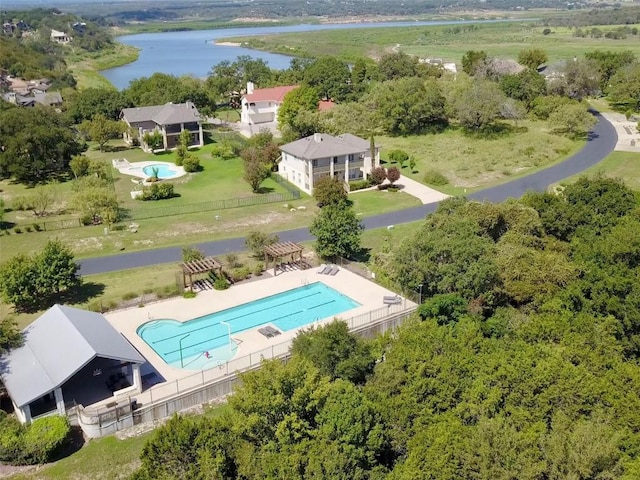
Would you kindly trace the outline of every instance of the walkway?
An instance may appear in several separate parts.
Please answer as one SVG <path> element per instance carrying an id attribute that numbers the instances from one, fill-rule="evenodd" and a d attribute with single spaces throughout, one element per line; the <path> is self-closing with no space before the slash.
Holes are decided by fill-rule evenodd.
<path id="1" fill-rule="evenodd" d="M 448 195 L 422 184 L 410 178 L 401 175 L 400 179 L 396 183 L 396 185 L 400 186 L 402 191 L 419 199 L 424 204 L 428 204 L 441 201 L 449 197 Z"/>
<path id="2" fill-rule="evenodd" d="M 518 179 L 468 195 L 470 199 L 482 201 L 500 202 L 508 198 L 518 198 L 528 191 L 544 191 L 552 184 L 579 173 L 601 161 L 614 150 L 618 139 L 614 126 L 601 115 L 597 114 L 598 122 L 591 134 L 588 142 L 579 152 L 561 163 Z M 80 261 L 80 273 L 84 275 L 109 272 L 132 268 L 181 261 L 181 247 L 170 247 L 160 249 L 135 252 L 87 259 Z M 365 218 L 363 222 L 366 229 L 382 228 L 392 224 L 401 224 L 420 220 L 437 208 L 438 201 L 428 204 Z M 244 238 L 232 238 L 196 245 L 207 255 L 222 255 L 226 253 L 244 250 Z M 304 242 L 312 239 L 307 227 L 277 233 L 281 241 Z"/>

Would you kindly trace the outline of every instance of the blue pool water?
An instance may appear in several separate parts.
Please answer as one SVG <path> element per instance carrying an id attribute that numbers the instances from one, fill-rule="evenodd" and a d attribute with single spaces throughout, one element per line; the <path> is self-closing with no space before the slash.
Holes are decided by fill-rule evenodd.
<path id="1" fill-rule="evenodd" d="M 141 170 L 148 176 L 153 176 L 154 173 L 153 169 L 156 168 L 159 170 L 157 175 L 159 179 L 169 178 L 175 176 L 177 172 L 173 169 L 171 165 L 167 164 L 155 164 L 153 165 L 146 166 Z"/>
<path id="2" fill-rule="evenodd" d="M 167 364 L 179 368 L 208 368 L 231 358 L 238 347 L 229 339 L 229 333 L 234 334 L 270 323 L 283 332 L 304 326 L 316 320 L 324 319 L 360 306 L 357 302 L 320 282 L 310 284 L 181 323 L 170 319 L 156 320 L 142 324 L 136 332 Z M 208 351 L 211 362 L 203 362 Z"/>

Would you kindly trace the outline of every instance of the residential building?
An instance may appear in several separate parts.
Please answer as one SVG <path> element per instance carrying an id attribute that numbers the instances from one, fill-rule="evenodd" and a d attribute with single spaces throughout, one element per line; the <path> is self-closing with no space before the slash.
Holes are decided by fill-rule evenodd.
<path id="1" fill-rule="evenodd" d="M 129 127 L 124 134 L 125 140 L 131 145 L 136 139 L 145 151 L 150 151 L 149 147 L 143 140 L 146 133 L 161 132 L 163 139 L 163 150 L 171 150 L 178 146 L 180 134 L 184 129 L 192 133 L 189 147 L 201 147 L 204 143 L 203 139 L 202 118 L 192 101 L 181 104 L 168 103 L 164 105 L 130 108 L 122 109 L 120 117 Z"/>
<path id="2" fill-rule="evenodd" d="M 60 92 L 48 92 L 35 89 L 30 91 L 27 95 L 22 95 L 15 92 L 10 92 L 3 94 L 3 99 L 8 102 L 20 106 L 29 107 L 33 107 L 37 104 L 54 107 L 60 106 L 63 102 L 62 97 Z"/>
<path id="3" fill-rule="evenodd" d="M 316 134 L 281 146 L 282 157 L 278 165 L 278 171 L 281 176 L 308 194 L 312 194 L 314 185 L 321 177 L 330 176 L 338 179 L 346 184 L 351 181 L 368 178 L 373 168 L 380 166 L 379 146 L 375 146 L 374 158 L 371 157 L 370 142 L 366 140 L 348 133 L 343 135 L 335 136 L 323 133 Z"/>
<path id="4" fill-rule="evenodd" d="M 71 42 L 73 38 L 70 36 L 63 32 L 52 29 L 51 31 L 51 35 L 50 36 L 51 40 L 57 43 L 65 44 Z"/>
<path id="5" fill-rule="evenodd" d="M 255 89 L 253 82 L 247 82 L 247 93 L 241 98 L 241 118 L 240 122 L 245 125 L 256 125 L 277 122 L 277 116 L 278 110 L 286 94 L 298 87 L 298 85 L 282 86 L 269 88 Z"/>

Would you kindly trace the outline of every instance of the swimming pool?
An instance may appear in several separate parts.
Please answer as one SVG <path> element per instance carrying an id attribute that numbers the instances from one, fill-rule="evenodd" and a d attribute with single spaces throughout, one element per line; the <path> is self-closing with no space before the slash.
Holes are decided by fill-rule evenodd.
<path id="1" fill-rule="evenodd" d="M 160 163 L 146 166 L 142 169 L 145 174 L 150 177 L 154 175 L 154 169 L 157 169 L 157 177 L 161 179 L 176 177 L 177 171 L 173 169 L 171 164 Z"/>
<path id="2" fill-rule="evenodd" d="M 212 367 L 233 357 L 238 347 L 230 341 L 230 337 L 234 334 L 270 323 L 280 330 L 289 331 L 306 325 L 314 321 L 324 319 L 360 306 L 357 302 L 321 282 L 317 282 L 184 322 L 168 319 L 156 320 L 143 324 L 137 329 L 137 333 L 165 362 L 173 367 L 199 369 Z"/>

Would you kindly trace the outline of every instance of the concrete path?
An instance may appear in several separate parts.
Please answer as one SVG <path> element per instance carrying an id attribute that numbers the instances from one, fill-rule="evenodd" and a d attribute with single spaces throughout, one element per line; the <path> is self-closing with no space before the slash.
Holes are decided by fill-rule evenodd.
<path id="1" fill-rule="evenodd" d="M 528 191 L 544 191 L 551 185 L 573 175 L 577 174 L 598 163 L 613 151 L 618 139 L 614 126 L 601 115 L 597 114 L 598 122 L 591 133 L 588 142 L 580 151 L 561 163 L 518 179 L 468 195 L 470 199 L 482 201 L 500 202 L 508 198 L 518 198 Z M 125 269 L 181 261 L 181 247 L 170 247 L 159 249 L 142 251 L 80 260 L 80 273 L 84 275 L 116 271 Z M 366 229 L 372 229 L 421 220 L 437 208 L 438 201 L 419 206 L 364 218 L 363 223 Z M 244 238 L 232 238 L 197 245 L 206 255 L 222 255 L 228 252 L 244 250 Z M 277 233 L 282 241 L 302 242 L 312 240 L 307 227 Z"/>
<path id="2" fill-rule="evenodd" d="M 396 183 L 402 191 L 419 199 L 424 204 L 442 201 L 450 196 L 448 195 L 422 184 L 410 178 L 401 175 L 400 179 Z"/>
<path id="3" fill-rule="evenodd" d="M 623 151 L 640 153 L 640 132 L 637 131 L 638 122 L 636 121 L 627 120 L 625 115 L 618 113 L 603 113 L 602 116 L 612 124 L 616 131 L 618 137 L 618 141 L 615 147 L 615 151 Z"/>

